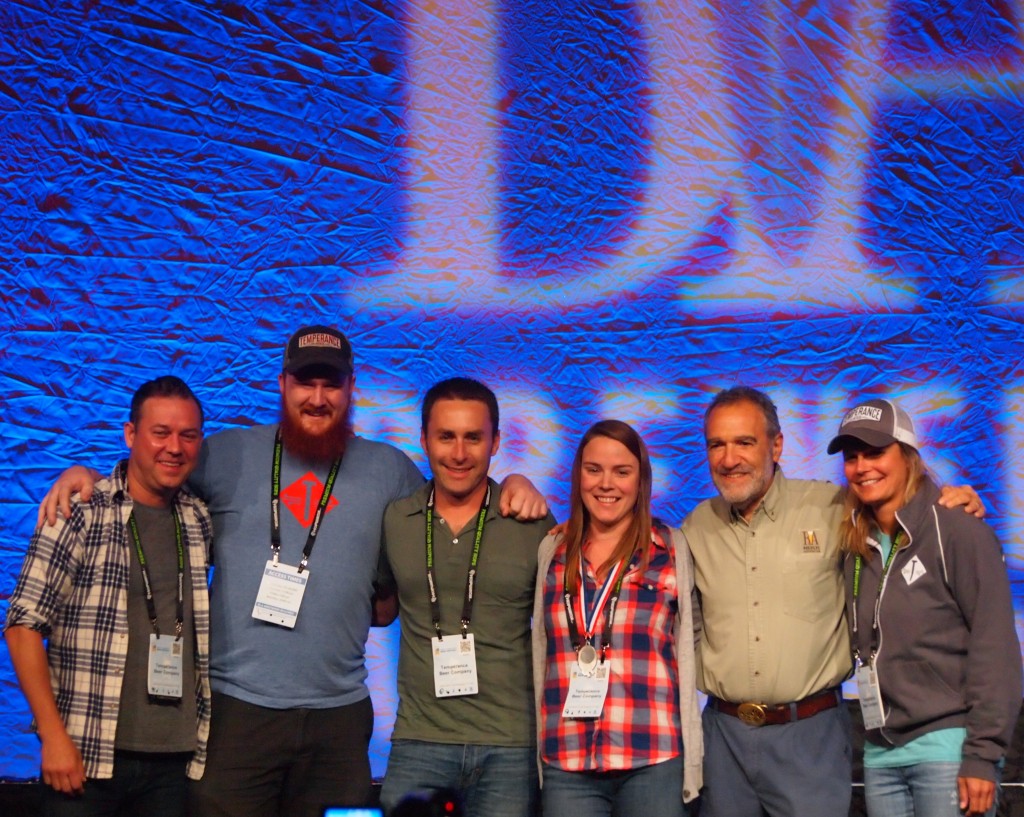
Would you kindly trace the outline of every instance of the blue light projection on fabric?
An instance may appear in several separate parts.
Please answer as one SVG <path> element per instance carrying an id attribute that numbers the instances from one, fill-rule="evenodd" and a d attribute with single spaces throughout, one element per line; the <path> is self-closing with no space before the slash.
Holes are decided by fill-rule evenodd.
<path id="1" fill-rule="evenodd" d="M 1 362 L 5 526 L 0 541 L 0 607 L 6 607 L 43 492 L 67 462 L 86 462 L 105 472 L 120 454 L 129 395 L 144 380 L 170 371 L 187 379 L 205 403 L 209 430 L 275 420 L 282 343 L 299 324 L 323 322 L 344 328 L 356 351 L 359 432 L 394 442 L 418 458 L 418 401 L 432 381 L 454 374 L 478 375 L 496 389 L 503 407 L 503 443 L 495 471 L 528 473 L 564 518 L 572 452 L 581 431 L 599 416 L 616 416 L 639 426 L 654 452 L 657 513 L 675 523 L 713 490 L 704 460 L 700 418 L 713 392 L 741 381 L 770 391 L 781 408 L 787 474 L 840 479 L 838 463 L 823 450 L 854 394 L 895 395 L 917 419 L 926 458 L 941 481 L 973 484 L 984 497 L 1022 599 L 1024 399 L 1024 104 L 1024 8 L 1018 0 L 824 0 L 815 4 L 761 0 L 584 3 L 571 0 L 316 3 L 0 0 L 0 249 L 4 323 Z M 27 778 L 38 773 L 38 747 L 5 650 L 0 646 L 0 777 Z M 373 634 L 368 655 L 377 717 L 373 771 L 383 773 L 394 706 L 395 629 Z"/>

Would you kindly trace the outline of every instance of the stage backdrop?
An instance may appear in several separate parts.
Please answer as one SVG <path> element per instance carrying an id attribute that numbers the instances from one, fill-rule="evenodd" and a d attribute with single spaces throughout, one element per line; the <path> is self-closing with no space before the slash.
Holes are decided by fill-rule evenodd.
<path id="1" fill-rule="evenodd" d="M 865 392 L 898 397 L 917 419 L 927 460 L 941 479 L 977 486 L 1018 580 L 1024 554 L 1024 370 L 1024 223 L 1023 8 L 1018 0 L 675 0 L 341 1 L 0 0 L 0 282 L 3 288 L 0 611 L 5 609 L 44 488 L 72 460 L 107 470 L 120 455 L 129 394 L 144 380 L 170 371 L 190 381 L 208 408 L 208 431 L 275 420 L 282 344 L 300 324 L 322 322 L 343 327 L 357 351 L 358 431 L 418 455 L 418 403 L 432 381 L 459 373 L 483 378 L 501 397 L 503 444 L 494 468 L 530 474 L 564 519 L 568 468 L 579 433 L 598 417 L 621 417 L 642 429 L 656 460 L 656 511 L 675 523 L 712 490 L 704 460 L 700 416 L 713 392 L 738 382 L 768 389 L 782 410 L 787 474 L 837 479 L 839 465 L 823 451 L 845 407 Z M 0 777 L 27 778 L 36 774 L 38 749 L 4 649 L 0 647 Z M 395 630 L 375 634 L 368 648 L 378 719 L 373 768 L 383 772 L 394 702 Z"/>

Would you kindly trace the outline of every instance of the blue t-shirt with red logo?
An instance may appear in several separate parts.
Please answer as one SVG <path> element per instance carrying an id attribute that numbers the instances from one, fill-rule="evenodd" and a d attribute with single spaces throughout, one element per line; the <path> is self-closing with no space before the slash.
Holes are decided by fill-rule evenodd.
<path id="1" fill-rule="evenodd" d="M 205 440 L 201 460 L 189 484 L 207 502 L 214 524 L 213 564 L 214 572 L 210 590 L 210 676 L 213 690 L 265 708 L 331 708 L 353 704 L 368 696 L 364 652 L 370 624 L 373 582 L 376 577 L 383 513 L 389 502 L 410 494 L 424 482 L 420 471 L 407 456 L 393 446 L 356 437 L 349 441 L 308 565 L 308 582 L 294 630 L 252 618 L 252 612 L 267 560 L 271 558 L 271 476 L 276 425 L 222 431 Z M 283 453 L 281 475 L 281 563 L 294 566 L 299 563 L 331 463 L 312 464 Z"/>

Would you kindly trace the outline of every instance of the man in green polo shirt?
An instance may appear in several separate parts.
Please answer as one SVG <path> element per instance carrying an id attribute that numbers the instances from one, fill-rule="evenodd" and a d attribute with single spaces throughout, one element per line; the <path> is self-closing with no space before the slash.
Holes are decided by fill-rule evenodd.
<path id="1" fill-rule="evenodd" d="M 488 478 L 489 465 L 500 444 L 498 404 L 493 392 L 480 382 L 466 378 L 454 378 L 435 384 L 426 394 L 422 409 L 421 441 L 434 478 L 411 496 L 392 503 L 384 513 L 379 600 L 397 600 L 401 629 L 398 681 L 399 703 L 382 803 L 388 812 L 411 793 L 454 788 L 463 798 L 466 817 L 528 817 L 533 814 L 537 785 L 530 651 L 530 624 L 539 543 L 554 523 L 553 517 L 525 523 L 502 517 L 497 510 L 498 485 Z"/>

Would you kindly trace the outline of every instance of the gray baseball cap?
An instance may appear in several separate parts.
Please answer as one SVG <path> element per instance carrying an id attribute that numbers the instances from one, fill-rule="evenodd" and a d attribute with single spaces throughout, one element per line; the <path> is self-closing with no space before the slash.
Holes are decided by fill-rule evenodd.
<path id="1" fill-rule="evenodd" d="M 893 401 L 881 398 L 873 398 L 863 402 L 848 411 L 843 418 L 837 434 L 828 445 L 827 452 L 833 454 L 841 451 L 848 439 L 855 440 L 875 448 L 884 448 L 895 442 L 900 442 L 917 449 L 918 444 L 912 420 L 908 414 Z"/>

